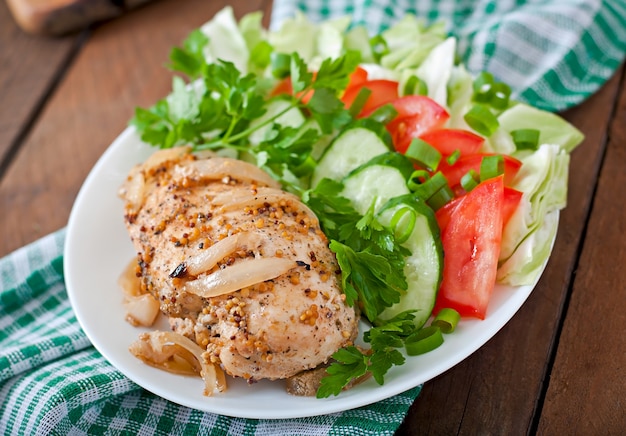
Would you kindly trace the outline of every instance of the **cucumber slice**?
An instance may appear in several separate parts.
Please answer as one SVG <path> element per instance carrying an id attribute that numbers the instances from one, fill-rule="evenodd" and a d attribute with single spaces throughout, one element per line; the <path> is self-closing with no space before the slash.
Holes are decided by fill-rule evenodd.
<path id="1" fill-rule="evenodd" d="M 344 188 L 340 195 L 351 200 L 353 206 L 360 214 L 364 215 L 375 200 L 374 211 L 378 212 L 381 208 L 384 205 L 394 197 L 403 196 L 410 192 L 406 184 L 406 180 L 403 174 L 396 168 L 389 166 L 377 164 L 366 164 L 356 170 L 343 180 Z"/>
<path id="2" fill-rule="evenodd" d="M 354 127 L 346 130 L 333 141 L 320 160 L 313 174 L 311 181 L 311 186 L 314 187 L 324 178 L 329 178 L 336 181 L 340 181 L 354 169 L 369 161 L 373 157 L 390 151 L 388 147 L 385 143 L 376 133 L 369 129 L 364 127 Z"/>
<path id="3" fill-rule="evenodd" d="M 416 199 L 406 185 L 406 177 L 395 167 L 372 163 L 376 161 L 384 161 L 383 157 L 376 157 L 370 162 L 360 167 L 343 180 L 344 188 L 341 195 L 351 200 L 354 208 L 363 215 L 373 203 L 381 225 L 389 227 L 396 212 L 408 206 L 415 215 L 415 223 L 412 231 L 408 238 L 402 245 L 410 251 L 411 255 L 406 258 L 404 270 L 408 285 L 407 291 L 395 305 L 382 312 L 380 318 L 389 319 L 405 310 L 416 310 L 414 322 L 417 326 L 422 326 L 429 318 L 435 303 L 443 272 L 443 250 L 440 238 L 440 233 L 434 211 L 427 205 Z"/>
<path id="4" fill-rule="evenodd" d="M 408 249 L 412 254 L 405 259 L 405 266 L 404 270 L 408 285 L 407 293 L 402 296 L 399 302 L 382 312 L 380 316 L 383 319 L 389 319 L 403 311 L 416 310 L 414 322 L 418 327 L 424 325 L 430 316 L 434 306 L 441 281 L 443 272 L 443 248 L 441 243 L 439 227 L 436 220 L 434 212 L 429 206 L 417 200 L 411 195 L 395 198 L 382 207 L 379 220 L 384 225 L 388 225 L 396 211 L 406 207 L 411 208 L 416 214 L 415 226 L 409 238 L 402 245 Z"/>
<path id="5" fill-rule="evenodd" d="M 353 170 L 347 177 L 350 177 L 355 174 L 370 166 L 378 165 L 383 166 L 391 167 L 399 171 L 404 178 L 405 183 L 413 173 L 415 169 L 411 160 L 401 153 L 395 152 L 386 152 L 388 153 L 381 154 L 374 157 L 364 164 Z"/>

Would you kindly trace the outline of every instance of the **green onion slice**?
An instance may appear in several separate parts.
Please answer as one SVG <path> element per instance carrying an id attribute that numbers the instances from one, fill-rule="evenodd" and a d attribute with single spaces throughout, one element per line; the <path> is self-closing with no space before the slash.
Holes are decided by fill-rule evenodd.
<path id="1" fill-rule="evenodd" d="M 411 176 L 407 184 L 408 188 L 421 200 L 428 204 L 434 210 L 438 209 L 454 198 L 454 193 L 450 187 L 446 178 L 441 172 L 435 172 L 432 176 L 424 170 L 417 170 Z"/>
<path id="2" fill-rule="evenodd" d="M 413 356 L 423 354 L 433 350 L 440 346 L 444 341 L 442 333 L 440 328 L 435 326 L 429 326 L 421 329 L 407 337 L 405 341 L 405 347 L 408 355 Z"/>
<path id="3" fill-rule="evenodd" d="M 499 82 L 492 85 L 492 94 L 489 103 L 494 108 L 502 110 L 506 109 L 508 106 L 511 93 L 511 88 L 507 85 L 503 83 Z"/>
<path id="4" fill-rule="evenodd" d="M 431 323 L 431 325 L 439 328 L 442 332 L 447 334 L 452 333 L 455 329 L 460 319 L 460 314 L 455 310 L 451 308 L 442 308 L 436 316 Z"/>
<path id="5" fill-rule="evenodd" d="M 423 80 L 413 74 L 405 83 L 403 91 L 403 95 L 428 95 L 428 89 L 427 85 Z"/>
<path id="6" fill-rule="evenodd" d="M 389 53 L 389 48 L 387 42 L 382 35 L 378 34 L 370 39 L 369 43 L 373 54 L 376 61 L 380 61 L 382 57 Z"/>
<path id="7" fill-rule="evenodd" d="M 417 218 L 417 214 L 415 210 L 407 206 L 408 207 L 403 207 L 397 210 L 392 217 L 390 224 L 392 230 L 393 230 L 396 242 L 402 243 L 408 240 L 415 227 Z"/>
<path id="8" fill-rule="evenodd" d="M 368 117 L 380 123 L 385 124 L 389 123 L 392 120 L 399 114 L 392 104 L 385 104 L 375 109 L 373 113 Z M 368 92 L 367 96 L 369 97 L 371 90 L 366 88 L 362 88 L 357 95 L 355 102 L 358 100 L 363 90 L 365 90 Z M 352 106 L 349 111 L 352 113 Z"/>
<path id="9" fill-rule="evenodd" d="M 513 140 L 518 150 L 535 150 L 538 148 L 540 131 L 539 130 L 533 129 L 518 129 L 510 132 Z"/>
<path id="10" fill-rule="evenodd" d="M 405 154 L 408 157 L 424 167 L 433 171 L 437 168 L 442 157 L 441 153 L 435 148 L 426 142 L 419 138 L 414 138 L 411 142 Z"/>
<path id="11" fill-rule="evenodd" d="M 487 180 L 498 176 L 504 173 L 504 158 L 500 155 L 495 155 L 491 156 L 486 156 L 482 158 L 480 169 L 480 181 Z"/>
<path id="12" fill-rule="evenodd" d="M 454 193 L 451 188 L 447 185 L 443 186 L 436 192 L 426 201 L 429 206 L 435 211 L 436 211 L 442 207 L 454 198 Z"/>
<path id="13" fill-rule="evenodd" d="M 448 164 L 450 165 L 454 165 L 460 157 L 461 155 L 461 153 L 459 149 L 456 149 L 453 153 L 446 158 Z"/>
<path id="14" fill-rule="evenodd" d="M 465 192 L 469 192 L 475 188 L 480 182 L 480 177 L 473 168 L 471 169 L 461 178 L 460 182 L 461 186 Z"/>
<path id="15" fill-rule="evenodd" d="M 473 91 L 474 89 L 473 97 L 474 101 L 482 103 L 487 103 L 492 99 L 493 93 L 494 78 L 492 74 L 487 72 L 481 72 L 476 78 L 473 83 Z"/>
<path id="16" fill-rule="evenodd" d="M 372 92 L 369 88 L 362 87 L 357 94 L 351 105 L 349 109 L 349 113 L 355 118 L 361 111 L 365 105 Z"/>
<path id="17" fill-rule="evenodd" d="M 499 126 L 499 122 L 493 113 L 488 108 L 483 105 L 475 105 L 465 114 L 464 118 L 468 125 L 477 132 L 487 137 L 491 136 L 496 131 Z"/>
<path id="18" fill-rule="evenodd" d="M 270 62 L 272 74 L 276 78 L 281 79 L 286 77 L 290 75 L 291 61 L 291 56 L 287 54 L 283 53 L 272 52 L 270 56 Z"/>

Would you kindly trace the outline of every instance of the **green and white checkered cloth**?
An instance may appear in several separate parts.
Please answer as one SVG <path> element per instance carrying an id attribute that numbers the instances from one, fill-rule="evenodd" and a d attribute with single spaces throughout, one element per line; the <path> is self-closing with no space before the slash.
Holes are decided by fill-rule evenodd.
<path id="1" fill-rule="evenodd" d="M 80 327 L 70 305 L 65 289 L 63 271 L 63 246 L 65 231 L 61 230 L 21 249 L 0 260 L 0 434 L 5 435 L 173 435 L 185 434 L 212 435 L 393 435 L 419 391 L 419 387 L 375 404 L 346 412 L 308 418 L 283 420 L 257 420 L 233 418 L 202 412 L 177 405 L 147 392 L 121 374 L 94 349 Z"/>
<path id="2" fill-rule="evenodd" d="M 397 396 L 360 409 L 311 418 L 269 421 L 232 418 L 201 412 L 174 404 L 145 391 L 117 371 L 93 348 L 78 324 L 67 297 L 63 275 L 63 245 L 65 233 L 62 229 L 0 260 L 0 434 L 17 435 L 83 435 L 106 434 L 159 435 L 173 434 L 254 435 L 296 434 L 301 435 L 390 435 L 395 432 L 420 391 L 418 387 Z M 575 105 L 598 89 L 615 71 L 623 60 L 626 49 L 626 3 L 622 0 L 540 0 L 534 1 L 488 0 L 356 0 L 275 0 L 272 18 L 273 27 L 299 9 L 314 21 L 349 14 L 357 24 L 365 24 L 373 34 L 382 30 L 409 12 L 433 22 L 440 20 L 447 22 L 451 33 L 459 38 L 462 58 L 471 71 L 487 70 L 514 87 L 516 98 L 550 110 L 559 110 Z"/>
<path id="3" fill-rule="evenodd" d="M 513 87 L 513 98 L 546 110 L 559 111 L 576 105 L 595 92 L 613 74 L 623 61 L 626 51 L 626 1 L 621 0 L 369 0 L 280 0 L 275 3 L 272 18 L 272 28 L 278 27 L 283 20 L 299 10 L 314 21 L 350 15 L 354 24 L 366 26 L 371 34 L 376 34 L 396 22 L 405 14 L 411 13 L 430 23 L 441 21 L 446 24 L 448 32 L 458 39 L 459 56 L 470 72 L 489 71 L 499 80 Z"/>

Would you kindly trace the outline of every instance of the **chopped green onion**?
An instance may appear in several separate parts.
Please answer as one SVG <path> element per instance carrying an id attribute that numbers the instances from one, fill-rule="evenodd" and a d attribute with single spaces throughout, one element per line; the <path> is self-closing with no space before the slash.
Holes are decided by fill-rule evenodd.
<path id="1" fill-rule="evenodd" d="M 415 171 L 409 179 L 407 185 L 412 192 L 416 194 L 419 199 L 425 202 L 432 208 L 436 210 L 452 199 L 454 194 L 448 183 L 446 178 L 440 171 L 430 176 L 427 172 L 425 177 L 420 171 Z"/>
<path id="2" fill-rule="evenodd" d="M 475 188 L 480 182 L 480 177 L 473 168 L 471 169 L 461 178 L 460 183 L 465 192 L 469 192 Z"/>
<path id="3" fill-rule="evenodd" d="M 399 114 L 395 108 L 392 104 L 385 104 L 375 109 L 373 113 L 368 117 L 383 124 L 386 124 L 395 118 Z M 358 95 L 360 95 L 362 90 L 365 89 L 370 92 L 372 92 L 366 88 L 362 88 Z"/>
<path id="4" fill-rule="evenodd" d="M 510 132 L 513 140 L 518 150 L 522 150 L 526 149 L 531 150 L 535 150 L 538 148 L 540 131 L 539 130 L 533 129 L 518 129 Z"/>
<path id="5" fill-rule="evenodd" d="M 449 165 L 454 165 L 460 157 L 461 153 L 459 149 L 456 149 L 452 154 L 448 156 L 446 160 Z"/>
<path id="6" fill-rule="evenodd" d="M 392 217 L 390 224 L 392 230 L 393 230 L 396 242 L 401 243 L 406 242 L 412 233 L 417 219 L 417 214 L 415 210 L 409 207 L 403 207 L 396 211 Z"/>
<path id="7" fill-rule="evenodd" d="M 442 332 L 447 334 L 452 333 L 455 329 L 460 319 L 460 314 L 455 310 L 451 308 L 442 308 L 431 323 L 431 325 L 439 328 Z"/>
<path id="8" fill-rule="evenodd" d="M 492 95 L 488 103 L 494 108 L 502 110 L 507 108 L 509 104 L 509 100 L 511 92 L 511 88 L 507 85 L 503 83 L 499 82 L 492 85 Z"/>
<path id="9" fill-rule="evenodd" d="M 435 148 L 426 142 L 418 138 L 414 138 L 411 142 L 405 153 L 407 157 L 415 161 L 426 168 L 434 171 L 437 167 L 442 157 L 441 153 Z"/>
<path id="10" fill-rule="evenodd" d="M 416 170 L 410 176 L 407 183 L 407 187 L 413 192 L 419 190 L 422 185 L 430 180 L 430 173 L 425 170 Z"/>
<path id="11" fill-rule="evenodd" d="M 288 77 L 290 73 L 291 65 L 291 56 L 287 54 L 283 53 L 272 52 L 270 56 L 270 62 L 272 75 L 276 78 L 281 79 Z"/>
<path id="12" fill-rule="evenodd" d="M 441 345 L 444 341 L 442 333 L 440 328 L 435 326 L 429 326 L 421 329 L 407 337 L 405 341 L 405 347 L 408 355 L 413 356 L 423 354 L 432 351 Z"/>
<path id="13" fill-rule="evenodd" d="M 494 78 L 492 74 L 487 72 L 481 72 L 476 78 L 473 83 L 473 88 L 474 92 L 473 97 L 474 101 L 483 103 L 487 103 L 491 100 L 493 93 Z"/>
<path id="14" fill-rule="evenodd" d="M 369 88 L 362 87 L 353 101 L 349 109 L 350 114 L 355 117 L 359 114 L 365 105 L 372 92 Z"/>
<path id="15" fill-rule="evenodd" d="M 432 195 L 426 202 L 434 211 L 436 211 L 452 200 L 454 197 L 454 193 L 448 185 L 445 185 Z"/>
<path id="16" fill-rule="evenodd" d="M 477 132 L 487 137 L 491 136 L 499 126 L 498 120 L 489 109 L 482 105 L 475 105 L 465 114 L 464 118 L 468 125 Z"/>
<path id="17" fill-rule="evenodd" d="M 411 191 L 417 194 L 423 201 L 427 200 L 439 190 L 448 184 L 447 180 L 441 172 L 438 172 L 426 178 L 422 181 L 420 175 L 416 175 L 417 172 L 414 172 L 411 177 L 407 185 Z"/>
<path id="18" fill-rule="evenodd" d="M 387 42 L 382 35 L 378 34 L 370 39 L 369 43 L 373 54 L 376 61 L 380 61 L 382 57 L 389 53 L 389 48 Z"/>
<path id="19" fill-rule="evenodd" d="M 423 80 L 416 76 L 412 75 L 405 84 L 403 91 L 403 95 L 428 95 L 428 89 L 427 85 Z"/>
<path id="20" fill-rule="evenodd" d="M 504 173 L 504 158 L 500 155 L 494 155 L 492 156 L 487 156 L 483 157 L 480 167 L 480 180 L 482 181 L 490 179 L 498 176 Z"/>

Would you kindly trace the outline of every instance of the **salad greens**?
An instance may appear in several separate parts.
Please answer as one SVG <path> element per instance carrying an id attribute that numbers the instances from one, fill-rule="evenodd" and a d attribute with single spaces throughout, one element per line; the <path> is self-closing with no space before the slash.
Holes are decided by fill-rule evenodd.
<path id="1" fill-rule="evenodd" d="M 253 162 L 282 183 L 284 189 L 296 193 L 316 213 L 342 268 L 342 282 L 347 302 L 358 305 L 373 326 L 363 339 L 372 349 L 366 352 L 352 346 L 337 352 L 318 393 L 319 398 L 338 394 L 348 383 L 369 373 L 381 384 L 388 369 L 405 361 L 401 350 L 421 326 L 416 326 L 410 310 L 383 321 L 379 315 L 400 301 L 408 286 L 402 264 L 411 253 L 397 241 L 393 229 L 380 223 L 372 208 L 362 215 L 341 194 L 343 184 L 325 179 L 311 187 L 311 176 L 325 147 L 346 127 L 366 123 L 371 128 L 387 135 L 383 121 L 391 115 L 380 111 L 366 119 L 356 120 L 363 99 L 356 98 L 352 107 L 346 107 L 340 98 L 358 64 L 367 70 L 369 79 L 391 79 L 399 82 L 401 94 L 424 93 L 449 112 L 448 128 L 472 130 L 486 137 L 483 151 L 509 154 L 524 162 L 513 186 L 523 192 L 522 202 L 503 232 L 498 281 L 512 285 L 534 284 L 549 253 L 558 225 L 558 210 L 565 206 L 569 152 L 583 139 L 580 132 L 556 115 L 510 100 L 507 87 L 487 75 L 473 76 L 463 66 L 455 63 L 456 39 L 446 36 L 443 25 L 428 26 L 410 14 L 391 28 L 372 38 L 362 27 L 351 27 L 348 18 L 313 24 L 301 14 L 285 22 L 281 29 L 269 32 L 262 27 L 260 12 L 247 15 L 237 22 L 228 6 L 171 51 L 169 68 L 180 74 L 173 77 L 172 93 L 148 109 L 138 108 L 131 122 L 144 142 L 162 148 L 189 144 L 196 150 L 210 150 Z M 536 138 L 536 147 L 517 147 L 513 131 L 534 130 L 524 136 Z M 273 95 L 272 90 L 288 77 L 292 93 Z"/>

